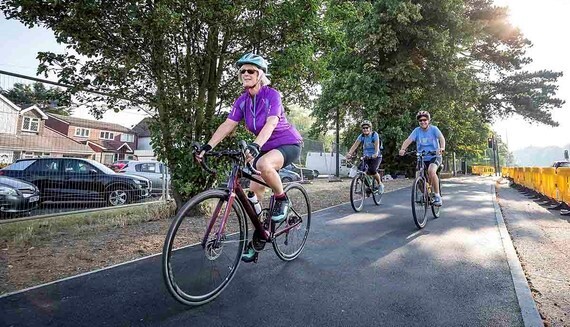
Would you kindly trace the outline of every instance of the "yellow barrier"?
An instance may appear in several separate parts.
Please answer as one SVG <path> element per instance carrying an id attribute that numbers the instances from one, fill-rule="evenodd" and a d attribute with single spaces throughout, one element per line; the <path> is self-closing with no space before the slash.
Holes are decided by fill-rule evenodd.
<path id="1" fill-rule="evenodd" d="M 560 197 L 560 201 L 570 205 L 570 167 L 558 167 L 556 173 L 557 176 L 556 181 Z"/>
<path id="2" fill-rule="evenodd" d="M 472 166 L 472 174 L 477 175 L 485 176 L 486 175 L 493 175 L 495 174 L 495 170 L 494 167 L 486 166 Z"/>
<path id="3" fill-rule="evenodd" d="M 557 168 L 551 167 L 503 167 L 502 171 L 502 175 L 511 179 L 514 183 L 535 191 L 551 199 L 570 205 L 570 167 L 561 167 Z M 485 166 L 476 166 L 479 168 L 473 170 L 483 175 L 486 171 Z"/>
<path id="4" fill-rule="evenodd" d="M 540 173 L 542 180 L 540 191 L 540 193 L 552 199 L 557 199 L 556 174 L 556 168 L 552 167 L 542 167 Z"/>
<path id="5" fill-rule="evenodd" d="M 531 167 L 530 171 L 531 177 L 531 181 L 532 189 L 537 192 L 540 192 L 541 188 L 542 188 L 541 184 L 542 184 L 541 172 L 541 168 L 539 167 Z"/>

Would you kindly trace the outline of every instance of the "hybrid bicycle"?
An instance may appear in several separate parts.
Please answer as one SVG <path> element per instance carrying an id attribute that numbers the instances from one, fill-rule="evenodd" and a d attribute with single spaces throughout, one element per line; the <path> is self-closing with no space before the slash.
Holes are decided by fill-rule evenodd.
<path id="1" fill-rule="evenodd" d="M 416 176 L 412 186 L 411 199 L 412 210 L 414 222 L 418 229 L 423 229 L 427 223 L 427 214 L 428 206 L 431 207 L 431 211 L 434 218 L 440 218 L 440 211 L 441 207 L 433 204 L 435 194 L 432 191 L 432 186 L 429 182 L 429 180 L 424 162 L 424 156 L 429 155 L 436 155 L 436 151 L 424 151 L 420 152 L 412 151 L 406 154 L 411 154 L 415 153 L 417 158 L 416 165 Z M 440 195 L 442 191 L 440 178 L 439 181 L 439 185 Z M 441 168 L 441 164 L 437 171 L 438 175 Z"/>
<path id="2" fill-rule="evenodd" d="M 288 217 L 283 222 L 277 223 L 271 220 L 271 209 L 275 199 L 271 196 L 268 208 L 262 209 L 258 215 L 239 182 L 241 177 L 267 185 L 243 168 L 247 166 L 254 174 L 259 174 L 252 166 L 245 163 L 246 142 L 240 141 L 237 149 L 207 152 L 201 164 L 206 171 L 212 174 L 217 173 L 207 165 L 207 157 L 225 158 L 233 162 L 226 187 L 207 190 L 191 198 L 178 212 L 171 225 L 165 240 L 162 256 L 162 265 L 163 277 L 167 288 L 174 298 L 183 304 L 195 306 L 207 303 L 216 298 L 231 282 L 240 264 L 242 254 L 248 241 L 249 231 L 245 217 L 248 216 L 253 226 L 252 246 L 257 254 L 262 251 L 267 243 L 271 243 L 275 254 L 284 261 L 291 261 L 299 256 L 305 245 L 310 228 L 311 216 L 311 208 L 307 191 L 298 183 L 289 183 L 284 189 L 291 205 Z M 199 152 L 199 145 L 194 144 L 193 153 Z"/>
<path id="3" fill-rule="evenodd" d="M 352 208 L 357 212 L 361 211 L 363 207 L 365 198 L 372 196 L 373 200 L 376 205 L 380 205 L 383 192 L 379 192 L 379 185 L 374 177 L 366 174 L 367 168 L 365 161 L 368 157 L 364 156 L 359 158 L 358 162 L 352 165 L 357 169 L 355 176 L 352 179 L 350 189 L 350 200 Z"/>

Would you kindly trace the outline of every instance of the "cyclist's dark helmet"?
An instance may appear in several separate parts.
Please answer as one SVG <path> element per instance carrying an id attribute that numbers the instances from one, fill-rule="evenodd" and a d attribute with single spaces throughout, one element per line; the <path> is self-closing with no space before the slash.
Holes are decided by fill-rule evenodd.
<path id="1" fill-rule="evenodd" d="M 427 111 L 422 110 L 420 111 L 416 114 L 416 120 L 418 120 L 421 118 L 419 117 L 424 117 L 428 119 L 429 120 L 431 120 L 430 113 Z"/>
<path id="2" fill-rule="evenodd" d="M 260 69 L 268 76 L 270 75 L 268 71 L 268 64 L 266 60 L 262 57 L 258 55 L 252 53 L 248 53 L 244 55 L 236 62 L 237 69 L 241 68 L 242 65 L 246 64 L 250 64 L 254 65 Z"/>

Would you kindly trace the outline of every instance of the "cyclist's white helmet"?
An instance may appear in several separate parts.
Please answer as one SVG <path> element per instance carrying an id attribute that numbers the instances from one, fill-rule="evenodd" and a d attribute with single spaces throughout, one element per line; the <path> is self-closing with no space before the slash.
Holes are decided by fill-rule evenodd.
<path id="1" fill-rule="evenodd" d="M 427 111 L 422 110 L 420 111 L 416 114 L 416 120 L 419 120 L 420 117 L 425 117 L 429 120 L 431 120 L 430 113 Z"/>
<path id="2" fill-rule="evenodd" d="M 361 122 L 360 126 L 362 127 L 366 125 L 368 125 L 371 129 L 372 127 L 372 125 L 370 121 L 369 120 L 365 120 Z"/>

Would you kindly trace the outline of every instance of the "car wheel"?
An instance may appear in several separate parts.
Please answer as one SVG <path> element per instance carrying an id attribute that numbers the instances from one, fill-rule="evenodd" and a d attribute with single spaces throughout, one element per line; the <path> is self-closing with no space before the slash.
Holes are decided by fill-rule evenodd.
<path id="1" fill-rule="evenodd" d="M 315 177 L 318 177 L 319 176 L 319 172 L 320 171 L 316 170 L 314 172 Z"/>
<path id="2" fill-rule="evenodd" d="M 130 202 L 130 198 L 129 194 L 125 189 L 121 188 L 114 188 L 113 190 L 108 193 L 107 200 L 107 204 L 111 206 L 117 206 L 127 204 Z"/>
<path id="3" fill-rule="evenodd" d="M 292 178 L 288 177 L 283 177 L 282 179 L 282 183 L 287 183 L 292 182 Z"/>

